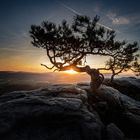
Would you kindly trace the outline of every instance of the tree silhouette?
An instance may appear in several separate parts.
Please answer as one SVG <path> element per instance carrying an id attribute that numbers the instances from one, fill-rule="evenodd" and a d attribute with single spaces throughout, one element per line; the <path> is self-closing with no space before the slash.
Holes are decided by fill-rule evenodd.
<path id="1" fill-rule="evenodd" d="M 115 62 L 117 62 L 118 63 L 119 58 L 119 54 L 122 55 L 121 53 L 121 49 L 120 49 L 122 45 L 118 45 L 116 44 L 120 42 L 115 41 L 115 32 L 112 30 L 108 30 L 98 25 L 97 23 L 99 20 L 99 16 L 97 16 L 92 19 L 86 16 L 80 16 L 78 15 L 74 17 L 72 25 L 69 25 L 66 20 L 63 20 L 61 24 L 57 25 L 51 22 L 42 22 L 42 24 L 38 26 L 36 25 L 31 25 L 30 36 L 31 34 L 32 42 L 33 46 L 45 49 L 50 62 L 51 62 L 52 66 L 53 67 L 48 67 L 48 66 L 44 64 L 40 64 L 48 69 L 52 69 L 55 71 L 63 71 L 67 70 L 72 69 L 78 72 L 85 72 L 90 75 L 91 79 L 90 86 L 91 84 L 91 89 L 94 91 L 100 86 L 104 78 L 103 74 L 101 74 L 99 70 L 102 70 L 102 68 L 96 69 L 91 68 L 87 65 L 85 66 L 87 56 L 92 55 L 98 55 L 111 57 L 110 62 L 115 58 Z M 110 65 L 108 61 L 107 66 Z M 111 70 L 111 67 L 107 68 Z M 116 67 L 116 63 L 115 64 L 114 66 Z M 119 53 L 118 55 L 118 51 L 119 49 Z M 116 56 L 117 54 L 117 57 L 113 57 Z"/>
<path id="2" fill-rule="evenodd" d="M 116 52 L 114 56 L 108 60 L 106 64 L 107 70 L 111 70 L 112 73 L 111 78 L 111 82 L 113 82 L 115 74 L 116 75 L 117 75 L 122 72 L 125 71 L 131 70 L 139 75 L 140 71 L 140 65 L 138 63 L 138 57 L 139 57 L 138 53 L 139 47 L 137 43 L 138 42 L 131 43 L 133 44 L 127 43 L 124 41 L 120 42 L 116 41 L 113 46 L 113 48 L 118 48 L 114 50 L 111 50 Z"/>

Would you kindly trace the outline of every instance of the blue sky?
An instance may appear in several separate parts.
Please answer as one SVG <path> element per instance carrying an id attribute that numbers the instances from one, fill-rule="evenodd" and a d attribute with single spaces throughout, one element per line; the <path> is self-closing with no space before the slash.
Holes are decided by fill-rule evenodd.
<path id="1" fill-rule="evenodd" d="M 140 1 L 138 0 L 128 1 L 130 0 L 116 0 L 118 1 L 110 0 L 23 0 L 0 0 L 0 63 L 4 64 L 0 68 L 0 70 L 19 70 L 23 68 L 19 64 L 24 65 L 23 70 L 26 66 L 30 71 L 35 71 L 35 66 L 39 64 L 43 61 L 47 60 L 44 55 L 42 50 L 35 49 L 30 43 L 29 30 L 31 24 L 40 24 L 43 20 L 47 20 L 59 23 L 64 19 L 66 19 L 70 22 L 72 21 L 72 17 L 77 13 L 90 16 L 91 18 L 96 15 L 100 15 L 100 23 L 115 30 L 117 34 L 117 39 L 124 39 L 130 41 L 136 41 L 140 42 Z M 31 69 L 30 65 L 35 65 Z M 98 57 L 98 61 L 102 61 L 99 59 Z M 17 64 L 14 64 L 16 60 Z M 45 61 L 48 63 L 50 62 Z"/>

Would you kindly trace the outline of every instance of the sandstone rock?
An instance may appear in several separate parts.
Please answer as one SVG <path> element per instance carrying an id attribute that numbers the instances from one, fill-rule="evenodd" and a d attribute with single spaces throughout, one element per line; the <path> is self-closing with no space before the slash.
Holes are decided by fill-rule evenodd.
<path id="1" fill-rule="evenodd" d="M 72 85 L 69 84 L 49 85 L 46 87 L 35 90 L 29 91 L 17 91 L 13 92 L 0 96 L 0 139 L 3 140 L 57 140 L 55 139 L 61 140 L 102 140 L 106 139 L 111 140 L 120 140 L 124 138 L 124 134 L 132 138 L 140 138 L 139 129 L 140 131 L 140 102 L 133 99 L 121 93 L 117 90 L 111 87 L 103 85 L 98 89 L 96 93 L 90 93 L 89 88 L 89 84 L 83 83 L 82 84 Z"/>
<path id="2" fill-rule="evenodd" d="M 140 79 L 133 77 L 121 77 L 123 78 L 114 79 L 113 83 L 109 83 L 108 85 L 113 87 L 114 88 L 115 88 L 120 91 L 120 92 L 133 98 L 140 101 Z"/>
<path id="3" fill-rule="evenodd" d="M 89 112 L 86 106 L 84 103 L 83 98 L 81 94 L 86 94 L 86 92 L 78 88 L 72 86 L 66 86 L 62 87 L 63 86 L 48 86 L 48 88 L 31 91 L 25 92 L 27 91 L 15 92 L 9 93 L 0 97 L 0 136 L 1 140 L 41 140 L 57 140 L 55 139 L 63 140 L 67 139 L 74 140 L 84 140 L 82 139 L 89 140 L 100 140 L 102 136 L 103 125 L 99 118 L 96 114 Z M 68 92 L 66 96 L 67 90 Z M 86 95 L 83 96 L 86 97 Z"/>
<path id="4" fill-rule="evenodd" d="M 140 137 L 140 132 L 139 134 L 140 126 L 140 102 L 133 99 L 121 93 L 117 90 L 107 86 L 103 85 L 97 90 L 96 97 L 97 95 L 99 99 L 103 101 L 106 101 L 108 105 L 107 112 L 103 117 L 106 117 L 107 122 L 108 121 L 112 121 L 118 125 L 123 131 L 127 135 L 131 137 L 136 137 L 134 138 Z M 101 114 L 100 112 L 97 113 Z M 98 103 L 97 104 L 98 106 Z"/>

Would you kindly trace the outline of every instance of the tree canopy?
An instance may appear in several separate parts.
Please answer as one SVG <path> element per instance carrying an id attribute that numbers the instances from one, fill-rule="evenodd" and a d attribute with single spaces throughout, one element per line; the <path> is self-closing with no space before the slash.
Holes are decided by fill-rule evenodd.
<path id="1" fill-rule="evenodd" d="M 106 67 L 97 69 L 100 70 L 104 69 L 112 71 L 112 75 L 116 75 L 125 70 L 132 69 L 133 66 L 133 71 L 138 72 L 140 68 L 138 61 L 139 54 L 136 54 L 140 48 L 136 42 L 132 43 L 128 43 L 124 41 L 117 41 L 115 38 L 116 34 L 114 30 L 109 30 L 97 24 L 99 20 L 99 16 L 95 16 L 92 20 L 90 17 L 77 15 L 73 19 L 72 25 L 68 24 L 66 20 L 63 20 L 61 24 L 57 25 L 54 23 L 47 21 L 44 22 L 40 25 L 31 25 L 30 33 L 32 40 L 32 44 L 36 47 L 45 49 L 48 57 L 53 67 L 48 67 L 47 65 L 41 64 L 49 69 L 55 69 L 53 70 L 63 71 L 72 68 L 76 71 L 81 72 L 85 72 L 89 71 L 89 67 L 85 66 L 87 55 L 95 55 L 108 56 L 109 58 L 106 64 Z"/>
<path id="2" fill-rule="evenodd" d="M 122 72 L 125 71 L 131 70 L 139 75 L 140 71 L 140 65 L 138 63 L 138 59 L 139 55 L 138 53 L 139 47 L 137 42 L 132 43 L 132 44 L 124 42 L 126 41 L 121 42 L 116 41 L 115 44 L 117 46 L 117 50 L 114 51 L 116 52 L 114 56 L 110 58 L 109 59 L 106 63 L 106 68 L 104 69 L 111 70 L 112 74 L 111 79 L 112 82 L 113 80 L 115 75 L 117 75 Z"/>

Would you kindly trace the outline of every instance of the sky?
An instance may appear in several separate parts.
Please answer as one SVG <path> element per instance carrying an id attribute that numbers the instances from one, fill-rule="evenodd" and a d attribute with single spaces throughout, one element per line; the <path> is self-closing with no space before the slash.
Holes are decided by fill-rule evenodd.
<path id="1" fill-rule="evenodd" d="M 31 40 L 29 33 L 30 27 L 33 23 L 39 25 L 43 21 L 50 21 L 54 22 L 58 24 L 64 19 L 68 20 L 70 24 L 74 15 L 78 14 L 90 16 L 92 19 L 96 15 L 100 15 L 100 19 L 99 23 L 105 27 L 110 28 L 116 31 L 117 35 L 116 36 L 117 39 L 122 40 L 124 39 L 130 42 L 135 41 L 140 42 L 140 0 L 115 0 L 117 1 L 111 0 L 0 0 L 0 71 L 20 71 L 39 72 L 43 72 L 47 70 L 39 65 L 44 62 L 44 64 L 51 65 L 48 60 L 44 50 L 33 47 L 30 42 Z M 105 63 L 106 58 L 96 57 L 90 57 L 87 62 L 93 67 L 100 67 L 104 66 L 104 61 Z"/>

